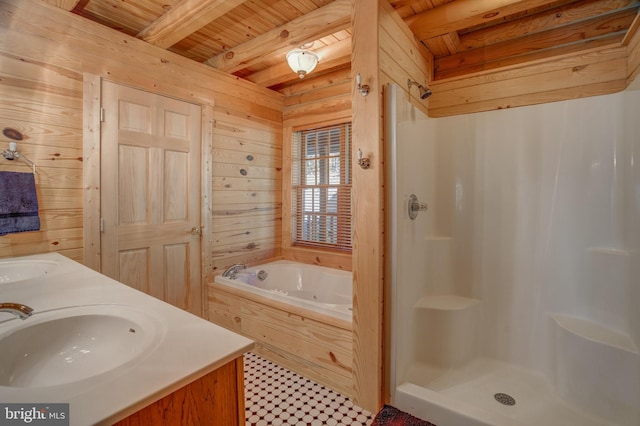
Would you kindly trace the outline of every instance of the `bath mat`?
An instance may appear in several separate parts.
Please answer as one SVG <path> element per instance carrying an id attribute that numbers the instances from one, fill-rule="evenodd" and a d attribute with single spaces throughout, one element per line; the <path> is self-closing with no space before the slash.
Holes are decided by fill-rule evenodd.
<path id="1" fill-rule="evenodd" d="M 401 411 L 390 405 L 385 405 L 375 417 L 371 426 L 437 426 L 429 422 L 419 419 L 407 413 Z"/>

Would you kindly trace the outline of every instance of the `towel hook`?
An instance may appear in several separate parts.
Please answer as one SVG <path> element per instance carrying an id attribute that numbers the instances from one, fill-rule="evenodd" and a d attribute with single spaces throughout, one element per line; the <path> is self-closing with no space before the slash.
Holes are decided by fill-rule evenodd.
<path id="1" fill-rule="evenodd" d="M 9 149 L 2 152 L 3 157 L 8 160 L 21 159 L 32 167 L 32 170 L 35 175 L 36 172 L 36 165 L 30 160 L 25 156 L 21 154 L 17 151 L 17 146 L 16 142 L 9 142 Z"/>
<path id="2" fill-rule="evenodd" d="M 370 160 L 368 157 L 363 157 L 363 153 L 361 149 L 358 149 L 357 154 L 357 161 L 361 168 L 365 169 L 369 169 L 371 165 Z"/>
<path id="3" fill-rule="evenodd" d="M 359 72 L 356 76 L 356 89 L 360 94 L 361 96 L 365 97 L 369 94 L 370 90 L 370 86 L 366 84 L 362 85 L 362 78 Z"/>

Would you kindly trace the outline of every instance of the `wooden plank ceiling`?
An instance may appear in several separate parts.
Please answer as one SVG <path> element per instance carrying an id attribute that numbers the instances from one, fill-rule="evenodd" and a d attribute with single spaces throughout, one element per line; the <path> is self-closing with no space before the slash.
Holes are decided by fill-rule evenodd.
<path id="1" fill-rule="evenodd" d="M 178 54 L 278 91 L 298 78 L 285 63 L 285 52 L 309 42 L 320 57 L 320 64 L 308 78 L 350 66 L 350 30 L 351 0 L 42 0 L 94 21 Z M 639 0 L 388 0 L 420 41 L 434 55 L 434 80 L 440 80 L 611 45 L 618 45 L 640 25 L 638 16 Z"/>

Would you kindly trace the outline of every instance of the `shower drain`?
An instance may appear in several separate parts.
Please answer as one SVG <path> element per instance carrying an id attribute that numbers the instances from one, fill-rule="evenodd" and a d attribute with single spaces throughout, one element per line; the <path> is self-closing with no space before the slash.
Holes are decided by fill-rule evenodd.
<path id="1" fill-rule="evenodd" d="M 504 405 L 511 406 L 515 405 L 516 403 L 515 399 L 511 396 L 507 394 L 503 393 L 497 393 L 493 396 L 498 402 Z"/>

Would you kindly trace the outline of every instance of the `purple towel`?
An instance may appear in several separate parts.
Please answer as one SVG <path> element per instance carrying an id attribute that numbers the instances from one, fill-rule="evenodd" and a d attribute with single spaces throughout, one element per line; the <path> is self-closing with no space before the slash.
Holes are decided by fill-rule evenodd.
<path id="1" fill-rule="evenodd" d="M 40 229 L 40 222 L 38 214 L 38 205 L 34 174 L 2 171 L 0 174 L 0 236 L 10 233 L 32 231 L 36 231 Z"/>

